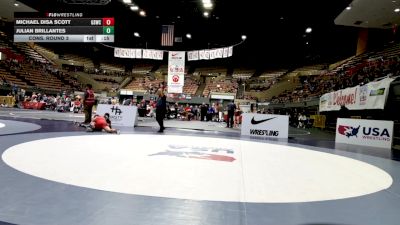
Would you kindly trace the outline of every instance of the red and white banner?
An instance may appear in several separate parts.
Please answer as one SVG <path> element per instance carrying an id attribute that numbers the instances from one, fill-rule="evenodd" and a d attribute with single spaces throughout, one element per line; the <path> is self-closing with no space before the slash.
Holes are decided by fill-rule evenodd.
<path id="1" fill-rule="evenodd" d="M 220 48 L 216 50 L 216 58 L 222 58 L 223 54 L 223 48 Z"/>
<path id="2" fill-rule="evenodd" d="M 141 52 L 141 49 L 136 49 L 122 48 L 114 48 L 114 57 L 123 58 L 137 58 L 136 56 L 137 50 L 139 50 Z M 141 57 L 141 53 L 140 54 Z"/>
<path id="3" fill-rule="evenodd" d="M 161 50 L 141 49 L 118 48 L 114 48 L 114 57 L 123 58 L 141 58 L 146 59 L 163 60 L 163 51 Z"/>
<path id="4" fill-rule="evenodd" d="M 142 59 L 140 58 L 146 59 L 163 60 L 163 56 L 164 50 L 142 49 L 119 48 L 114 48 L 114 57 L 123 58 Z M 203 60 L 207 60 L 219 58 L 226 58 L 232 56 L 233 47 L 215 49 L 207 50 L 197 50 L 188 52 L 188 61 Z"/>
<path id="5" fill-rule="evenodd" d="M 393 130 L 394 122 L 392 121 L 371 120 L 349 119 L 338 118 L 336 128 L 336 135 L 335 142 L 349 144 L 367 146 L 372 147 L 387 148 L 391 149 L 393 138 Z"/>
<path id="6" fill-rule="evenodd" d="M 185 52 L 183 51 L 171 51 L 169 52 L 168 69 L 168 93 L 182 93 L 183 91 L 184 82 L 185 60 Z"/>
<path id="7" fill-rule="evenodd" d="M 223 58 L 227 58 L 228 56 L 228 48 L 223 48 Z"/>
<path id="8" fill-rule="evenodd" d="M 200 60 L 199 59 L 199 51 L 189 51 L 188 54 L 188 61 Z"/>
<path id="9" fill-rule="evenodd" d="M 378 109 L 384 109 L 389 92 L 390 83 L 395 79 L 390 78 L 386 78 L 379 81 L 369 83 L 362 86 L 358 85 L 354 87 L 340 90 L 322 95 L 320 98 L 319 111 L 336 111 L 340 110 L 341 106 L 344 105 L 350 110 Z"/>

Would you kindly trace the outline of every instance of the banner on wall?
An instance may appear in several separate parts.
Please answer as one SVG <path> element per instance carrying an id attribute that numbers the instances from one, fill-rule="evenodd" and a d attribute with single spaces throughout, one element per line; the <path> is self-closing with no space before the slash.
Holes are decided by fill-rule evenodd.
<path id="1" fill-rule="evenodd" d="M 188 54 L 188 61 L 200 60 L 199 59 L 199 51 L 189 51 Z"/>
<path id="2" fill-rule="evenodd" d="M 383 148 L 391 148 L 393 139 L 393 131 L 394 121 L 369 120 L 353 119 L 348 119 L 338 118 L 336 128 L 336 135 L 335 142 L 349 144 Z"/>
<path id="3" fill-rule="evenodd" d="M 141 59 L 146 59 L 163 60 L 163 56 L 164 50 L 145 49 L 141 49 L 119 48 L 114 48 L 114 57 L 122 58 Z M 224 58 L 231 57 L 233 53 L 233 46 L 215 49 L 209 49 L 190 51 L 187 52 L 188 57 L 188 61 L 203 60 L 210 60 L 220 58 Z"/>
<path id="4" fill-rule="evenodd" d="M 138 49 L 119 48 L 114 48 L 114 57 L 123 58 L 136 58 L 136 53 Z"/>
<path id="5" fill-rule="evenodd" d="M 241 135 L 250 136 L 264 137 L 277 138 L 288 138 L 289 121 L 289 117 L 284 115 L 267 114 L 243 113 L 242 118 Z"/>
<path id="6" fill-rule="evenodd" d="M 177 93 L 179 94 L 183 92 L 184 81 L 185 63 L 185 52 L 183 51 L 171 51 L 167 54 L 169 55 L 168 60 L 168 93 Z"/>
<path id="7" fill-rule="evenodd" d="M 159 60 L 163 60 L 163 52 L 162 50 L 142 49 L 138 49 L 120 48 L 114 48 L 114 57 L 123 58 L 138 58 Z"/>
<path id="8" fill-rule="evenodd" d="M 390 83 L 395 79 L 390 78 L 386 78 L 379 81 L 373 82 L 368 83 L 362 86 L 358 85 L 354 87 L 340 90 L 322 95 L 320 98 L 319 111 L 336 111 L 340 110 L 341 106 L 344 105 L 350 110 L 378 109 L 384 109 L 389 92 Z"/>
<path id="9" fill-rule="evenodd" d="M 133 127 L 137 125 L 138 119 L 138 113 L 137 115 L 138 108 L 135 106 L 112 105 L 105 104 L 98 104 L 97 107 L 96 113 L 99 115 L 104 115 L 105 113 L 109 113 L 112 126 L 113 125 L 118 126 Z"/>

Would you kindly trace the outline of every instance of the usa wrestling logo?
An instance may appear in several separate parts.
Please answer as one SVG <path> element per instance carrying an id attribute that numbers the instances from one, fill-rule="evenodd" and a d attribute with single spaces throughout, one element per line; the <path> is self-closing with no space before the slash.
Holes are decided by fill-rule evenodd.
<path id="1" fill-rule="evenodd" d="M 167 156 L 183 158 L 201 159 L 206 160 L 210 160 L 228 162 L 232 162 L 236 160 L 233 156 L 234 152 L 232 149 L 213 147 L 185 146 L 187 145 L 168 145 L 168 149 L 164 151 L 155 153 L 148 156 Z"/>
<path id="2" fill-rule="evenodd" d="M 338 130 L 339 134 L 343 135 L 349 138 L 353 136 L 358 137 L 357 135 L 359 131 L 360 127 L 361 126 L 356 127 L 348 126 L 339 125 Z"/>

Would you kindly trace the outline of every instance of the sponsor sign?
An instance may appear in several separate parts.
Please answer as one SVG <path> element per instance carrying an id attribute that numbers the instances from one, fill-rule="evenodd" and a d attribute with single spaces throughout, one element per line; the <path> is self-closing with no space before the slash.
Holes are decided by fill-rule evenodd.
<path id="1" fill-rule="evenodd" d="M 320 111 L 336 111 L 340 110 L 341 105 L 345 105 L 348 109 L 353 110 L 376 109 L 384 109 L 389 92 L 390 83 L 395 79 L 390 78 L 386 78 L 379 81 L 369 83 L 362 86 L 358 85 L 352 88 L 348 88 L 325 94 L 321 96 L 319 105 Z"/>
<path id="2" fill-rule="evenodd" d="M 336 135 L 335 142 L 349 144 L 368 146 L 372 147 L 387 148 L 391 148 L 393 139 L 393 130 L 394 122 L 392 121 L 371 120 L 349 119 L 338 118 L 337 122 L 336 131 Z"/>
<path id="3" fill-rule="evenodd" d="M 230 100 L 234 100 L 235 96 L 231 95 L 224 95 L 212 94 L 211 97 L 211 99 L 217 99 Z"/>
<path id="4" fill-rule="evenodd" d="M 241 135 L 252 136 L 264 137 L 281 138 L 288 138 L 288 134 L 289 118 L 288 116 L 280 115 L 266 114 L 244 113 L 242 116 L 242 120 Z"/>
<path id="5" fill-rule="evenodd" d="M 97 107 L 96 113 L 99 115 L 104 115 L 105 113 L 109 113 L 112 126 L 120 126 L 133 127 L 137 125 L 138 115 L 137 111 L 138 111 L 136 106 L 111 105 L 105 104 L 99 104 Z"/>
<path id="6" fill-rule="evenodd" d="M 178 52 L 171 51 L 169 52 L 168 69 L 168 93 L 182 93 L 183 91 L 184 82 L 185 62 L 185 52 L 182 51 Z"/>

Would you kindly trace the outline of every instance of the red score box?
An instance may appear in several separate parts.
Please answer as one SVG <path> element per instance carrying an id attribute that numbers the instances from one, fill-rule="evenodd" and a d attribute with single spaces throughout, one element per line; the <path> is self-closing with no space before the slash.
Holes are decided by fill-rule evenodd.
<path id="1" fill-rule="evenodd" d="M 114 18 L 103 18 L 103 24 L 102 22 L 103 26 L 114 26 Z"/>

